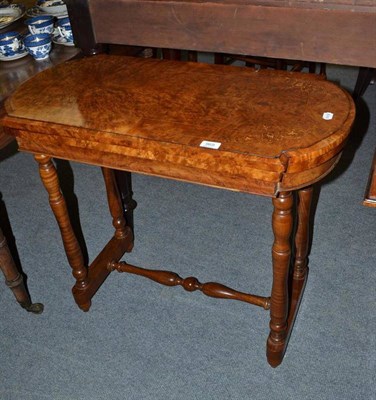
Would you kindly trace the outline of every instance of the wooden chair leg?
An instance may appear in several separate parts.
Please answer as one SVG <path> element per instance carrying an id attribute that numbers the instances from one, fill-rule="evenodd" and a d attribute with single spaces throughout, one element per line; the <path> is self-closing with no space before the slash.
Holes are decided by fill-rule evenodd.
<path id="1" fill-rule="evenodd" d="M 57 172 L 55 167 L 50 157 L 43 155 L 35 155 L 35 159 L 39 164 L 39 172 L 44 185 L 49 195 L 49 199 L 50 205 L 57 221 L 60 229 L 65 250 L 69 263 L 72 269 L 72 273 L 77 281 L 72 290 L 76 301 L 79 307 L 84 311 L 88 311 L 91 305 L 91 300 L 82 301 L 81 292 L 85 291 L 88 285 L 88 273 L 80 246 L 72 228 L 66 204 L 60 188 Z"/>
<path id="2" fill-rule="evenodd" d="M 43 304 L 39 303 L 32 303 L 29 295 L 26 289 L 24 282 L 23 276 L 18 270 L 15 264 L 12 256 L 9 250 L 7 242 L 5 236 L 0 228 L 0 267 L 5 277 L 5 282 L 7 286 L 11 289 L 16 299 L 21 306 L 29 312 L 33 313 L 38 314 L 42 313 L 44 308 Z"/>
<path id="3" fill-rule="evenodd" d="M 272 249 L 273 271 L 273 281 L 271 297 L 270 322 L 270 333 L 267 342 L 267 357 L 269 364 L 273 367 L 277 367 L 282 361 L 287 343 L 288 331 L 287 333 L 288 325 L 287 321 L 288 315 L 289 296 L 288 291 L 288 282 L 291 250 L 290 239 L 293 223 L 293 217 L 292 213 L 293 203 L 293 197 L 291 192 L 282 192 L 279 197 L 273 199 L 274 210 L 272 218 L 272 224 L 274 236 L 274 241 Z"/>

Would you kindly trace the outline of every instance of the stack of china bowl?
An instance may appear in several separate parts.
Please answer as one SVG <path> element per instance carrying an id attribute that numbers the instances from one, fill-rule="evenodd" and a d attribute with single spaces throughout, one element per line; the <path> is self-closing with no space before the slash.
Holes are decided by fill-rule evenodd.
<path id="1" fill-rule="evenodd" d="M 74 46 L 74 42 L 71 25 L 70 22 L 69 17 L 65 17 L 57 20 L 56 27 L 54 31 L 52 39 L 53 43 L 66 46 Z"/>
<path id="2" fill-rule="evenodd" d="M 30 34 L 25 37 L 24 42 L 29 53 L 38 61 L 47 59 L 51 50 L 52 43 L 74 46 L 72 31 L 69 18 L 68 17 L 62 18 L 58 18 L 55 24 L 56 17 L 46 14 L 29 18 L 25 22 L 28 27 Z"/>

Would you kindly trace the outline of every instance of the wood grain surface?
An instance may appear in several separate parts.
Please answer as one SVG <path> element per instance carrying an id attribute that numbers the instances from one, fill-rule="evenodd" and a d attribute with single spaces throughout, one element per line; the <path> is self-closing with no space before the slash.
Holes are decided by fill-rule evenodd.
<path id="1" fill-rule="evenodd" d="M 69 62 L 43 72 L 22 85 L 6 103 L 7 116 L 3 119 L 5 129 L 17 136 L 20 149 L 110 167 L 260 194 L 274 195 L 280 190 L 286 190 L 310 183 L 326 173 L 334 164 L 349 132 L 354 116 L 354 107 L 349 95 L 337 86 L 314 75 L 274 71 L 259 71 L 238 67 L 101 55 Z M 218 150 L 199 147 L 203 140 L 222 143 Z M 322 119 L 325 111 L 334 114 L 331 120 Z"/>
<path id="2" fill-rule="evenodd" d="M 67 0 L 68 9 L 74 10 L 77 2 L 86 4 L 85 9 L 90 10 L 90 18 L 97 43 L 111 43 L 215 52 L 330 63 L 371 67 L 376 67 L 376 2 L 369 0 L 326 0 L 320 1 L 306 0 L 214 0 L 208 1 L 192 0 Z"/>

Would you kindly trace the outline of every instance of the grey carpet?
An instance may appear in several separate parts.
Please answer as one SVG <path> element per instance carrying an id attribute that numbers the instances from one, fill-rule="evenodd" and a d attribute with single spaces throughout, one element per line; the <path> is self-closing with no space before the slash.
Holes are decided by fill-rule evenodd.
<path id="1" fill-rule="evenodd" d="M 268 332 L 269 314 L 261 309 L 238 302 L 210 299 L 197 292 L 190 295 L 181 288 L 168 288 L 135 276 L 113 273 L 95 296 L 90 313 L 84 313 L 77 308 L 71 295 L 73 280 L 63 250 L 58 230 L 40 181 L 35 163 L 29 154 L 15 154 L 14 148 L 8 148 L 0 167 L 0 188 L 17 246 L 19 259 L 28 278 L 28 284 L 33 300 L 44 302 L 45 310 L 41 316 L 31 315 L 20 308 L 5 285 L 0 286 L 0 400 L 93 400 L 100 399 L 151 400 L 326 399 L 366 400 L 375 399 L 375 231 L 376 209 L 365 208 L 361 203 L 376 142 L 376 87 L 371 85 L 360 104 L 357 123 L 338 169 L 322 184 L 315 219 L 314 237 L 310 259 L 310 274 L 304 298 L 283 364 L 277 369 L 269 368 L 265 358 L 265 342 Z M 135 214 L 136 240 L 134 252 L 125 259 L 138 265 L 176 270 L 183 277 L 194 275 L 202 281 L 215 280 L 241 290 L 268 296 L 271 285 L 270 247 L 273 239 L 270 225 L 271 203 L 269 199 L 143 176 L 134 175 L 134 191 L 138 206 Z M 80 202 L 79 212 L 89 254 L 91 260 L 112 235 L 112 225 L 107 208 L 100 169 L 72 163 L 74 174 L 74 191 Z M 330 67 L 329 77 L 351 90 L 354 86 L 358 69 Z M 69 182 L 70 172 L 64 164 L 61 168 L 64 182 Z"/>

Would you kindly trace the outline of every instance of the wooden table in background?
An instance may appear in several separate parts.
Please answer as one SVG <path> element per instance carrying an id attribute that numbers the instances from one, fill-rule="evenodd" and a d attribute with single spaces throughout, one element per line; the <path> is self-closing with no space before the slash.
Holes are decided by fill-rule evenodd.
<path id="1" fill-rule="evenodd" d="M 42 71 L 67 60 L 75 56 L 79 53 L 79 49 L 73 47 L 69 47 L 54 45 L 49 59 L 42 62 L 37 62 L 29 55 L 21 59 L 12 61 L 0 61 L 0 118 L 3 112 L 2 109 L 5 99 L 22 83 Z M 19 272 L 8 246 L 5 236 L 0 227 L 0 267 L 5 277 L 6 284 L 13 292 L 20 305 L 28 311 L 39 314 L 43 311 L 43 305 L 39 303 L 32 303 L 29 295 L 25 288 L 22 274 Z M 17 31 L 23 34 L 26 30 L 24 23 L 25 17 L 8 26 L 0 31 L 2 33 L 10 31 Z M 13 137 L 5 134 L 0 125 L 0 149 L 2 149 L 15 139 Z M 27 7 L 31 6 L 35 3 L 28 0 L 24 2 Z"/>

